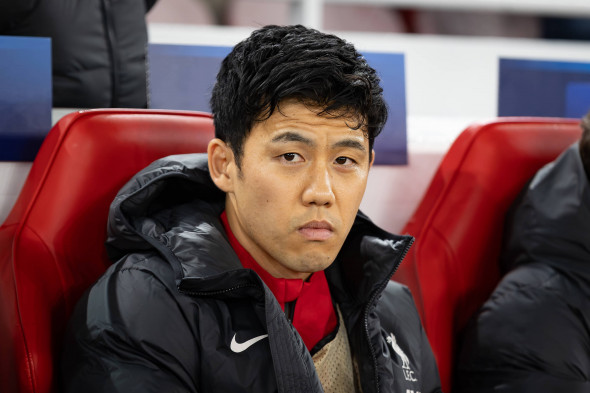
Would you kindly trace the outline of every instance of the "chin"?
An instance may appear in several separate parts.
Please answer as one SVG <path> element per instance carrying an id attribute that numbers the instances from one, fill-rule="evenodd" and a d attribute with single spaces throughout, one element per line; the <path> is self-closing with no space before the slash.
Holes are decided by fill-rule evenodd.
<path id="1" fill-rule="evenodd" d="M 312 273 L 324 270 L 330 266 L 335 259 L 331 257 L 327 258 L 324 254 L 321 258 L 317 256 L 313 257 L 306 258 L 299 264 L 301 272 Z"/>

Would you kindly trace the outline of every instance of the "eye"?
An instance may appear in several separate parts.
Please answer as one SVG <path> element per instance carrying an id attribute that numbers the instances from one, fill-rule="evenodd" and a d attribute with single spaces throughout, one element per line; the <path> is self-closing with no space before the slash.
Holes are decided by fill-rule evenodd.
<path id="1" fill-rule="evenodd" d="M 294 153 L 286 153 L 281 155 L 281 158 L 285 161 L 290 163 L 301 162 L 303 161 L 303 159 L 300 154 Z"/>
<path id="2" fill-rule="evenodd" d="M 348 157 L 340 156 L 335 159 L 335 163 L 342 166 L 350 166 L 356 164 L 356 161 Z"/>

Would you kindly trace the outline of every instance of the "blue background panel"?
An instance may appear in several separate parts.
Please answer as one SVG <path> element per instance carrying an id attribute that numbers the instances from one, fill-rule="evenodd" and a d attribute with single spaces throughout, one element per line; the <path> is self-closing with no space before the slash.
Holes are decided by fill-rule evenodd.
<path id="1" fill-rule="evenodd" d="M 0 36 L 0 161 L 33 161 L 36 154 L 51 126 L 52 92 L 51 67 L 51 43 L 49 38 Z"/>
<path id="2" fill-rule="evenodd" d="M 210 112 L 209 100 L 218 70 L 224 57 L 230 52 L 231 47 L 180 45 L 150 44 L 148 49 L 150 77 L 150 107 L 160 109 L 196 110 Z"/>
<path id="3" fill-rule="evenodd" d="M 375 142 L 375 164 L 382 164 L 403 165 L 407 164 L 407 138 L 405 69 L 405 60 L 403 54 L 365 52 L 364 55 L 369 64 L 376 70 L 381 80 L 381 85 L 384 90 L 383 94 L 389 110 L 389 117 L 382 132 L 377 138 Z"/>
<path id="4" fill-rule="evenodd" d="M 565 117 L 577 118 L 582 117 L 590 110 L 590 82 L 572 82 L 567 84 L 566 88 L 565 113 Z"/>
<path id="5" fill-rule="evenodd" d="M 582 118 L 590 109 L 590 63 L 553 61 L 509 59 L 500 59 L 500 69 L 498 107 L 498 116 L 529 116 Z"/>
<path id="6" fill-rule="evenodd" d="M 216 46 L 150 44 L 148 49 L 150 76 L 150 108 L 194 110 L 210 112 L 209 99 L 221 61 L 230 51 L 232 47 Z M 404 55 L 389 53 L 364 53 L 367 60 L 377 71 L 381 79 L 385 98 L 389 106 L 389 117 L 384 129 L 375 142 L 376 164 L 407 164 L 406 108 Z"/>

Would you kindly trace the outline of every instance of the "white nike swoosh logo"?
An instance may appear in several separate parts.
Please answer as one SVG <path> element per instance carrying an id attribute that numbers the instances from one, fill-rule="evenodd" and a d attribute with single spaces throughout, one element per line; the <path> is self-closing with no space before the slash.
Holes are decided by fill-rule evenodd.
<path id="1" fill-rule="evenodd" d="M 255 337 L 242 343 L 240 343 L 236 342 L 236 335 L 235 333 L 230 344 L 230 348 L 234 353 L 239 353 L 244 351 L 257 342 L 269 336 L 267 334 Z"/>

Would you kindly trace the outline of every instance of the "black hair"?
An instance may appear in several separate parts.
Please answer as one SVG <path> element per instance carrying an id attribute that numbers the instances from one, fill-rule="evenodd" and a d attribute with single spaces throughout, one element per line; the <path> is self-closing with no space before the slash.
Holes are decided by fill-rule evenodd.
<path id="1" fill-rule="evenodd" d="M 377 73 L 356 50 L 353 45 L 334 35 L 326 34 L 300 25 L 286 26 L 269 25 L 254 31 L 248 38 L 237 44 L 223 61 L 211 97 L 210 104 L 214 119 L 216 137 L 227 143 L 234 153 L 239 168 L 245 139 L 256 122 L 268 119 L 285 99 L 296 99 L 307 105 L 320 108 L 319 115 L 337 118 L 354 118 L 357 124 L 348 124 L 351 128 L 363 130 L 369 141 L 370 152 L 375 138 L 381 131 L 387 118 L 387 109 Z"/>
<path id="2" fill-rule="evenodd" d="M 579 150 L 583 165 L 587 176 L 590 182 L 590 112 L 588 112 L 582 120 L 581 125 L 583 131 L 581 138 L 579 142 Z"/>

